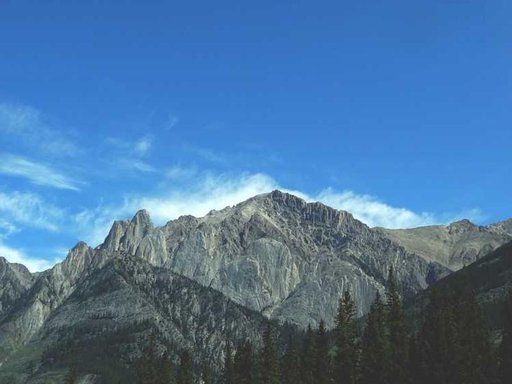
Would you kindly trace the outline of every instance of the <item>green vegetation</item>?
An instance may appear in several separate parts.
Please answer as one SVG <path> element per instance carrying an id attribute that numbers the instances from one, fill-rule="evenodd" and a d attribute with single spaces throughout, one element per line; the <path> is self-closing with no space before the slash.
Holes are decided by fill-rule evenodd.
<path id="1" fill-rule="evenodd" d="M 225 348 L 224 368 L 216 383 L 229 384 L 332 384 L 476 384 L 507 383 L 512 375 L 512 292 L 504 311 L 506 325 L 500 347 L 494 349 L 487 330 L 482 312 L 470 288 L 459 287 L 453 290 L 435 288 L 431 290 L 430 305 L 423 311 L 421 328 L 414 333 L 407 327 L 402 302 L 392 268 L 389 272 L 385 301 L 378 292 L 360 331 L 355 320 L 356 304 L 348 291 L 340 298 L 335 330 L 328 332 L 322 320 L 317 330 L 309 328 L 300 340 L 291 336 L 282 351 L 278 352 L 277 340 L 271 327 L 267 326 L 262 333 L 262 347 L 259 353 L 249 340 L 240 341 L 234 352 L 229 342 Z M 183 381 L 179 367 L 176 383 L 197 383 L 191 375 L 188 381 Z M 160 383 L 156 381 L 140 381 L 141 384 Z M 164 383 L 174 383 L 172 378 Z M 209 376 L 207 382 L 215 382 Z"/>
<path id="2" fill-rule="evenodd" d="M 492 342 L 482 311 L 468 285 L 436 285 L 430 292 L 429 304 L 422 312 L 419 326 L 409 328 L 394 273 L 391 268 L 388 276 L 387 289 L 384 297 L 377 293 L 363 324 L 356 320 L 357 305 L 348 291 L 340 297 L 335 328 L 328 332 L 322 320 L 317 329 L 309 328 L 303 333 L 268 323 L 262 327 L 261 342 L 253 340 L 240 340 L 235 347 L 228 341 L 224 347 L 223 369 L 197 360 L 190 351 L 173 349 L 158 343 L 158 337 L 153 332 L 137 361 L 111 365 L 111 372 L 96 372 L 110 382 L 150 384 L 406 384 L 506 384 L 512 376 L 512 291 L 503 309 L 504 330 L 498 344 Z M 81 344 L 81 338 L 71 333 L 53 348 L 42 351 L 40 362 L 20 361 L 25 373 L 22 382 L 19 375 L 0 376 L 0 383 L 27 382 L 36 371 L 41 383 L 77 383 L 81 372 L 91 372 Z M 114 356 L 121 341 L 118 333 L 105 336 L 101 341 L 111 343 L 103 348 Z M 98 344 L 89 344 L 88 356 L 98 351 Z M 49 366 L 58 368 L 58 375 L 45 370 Z"/>

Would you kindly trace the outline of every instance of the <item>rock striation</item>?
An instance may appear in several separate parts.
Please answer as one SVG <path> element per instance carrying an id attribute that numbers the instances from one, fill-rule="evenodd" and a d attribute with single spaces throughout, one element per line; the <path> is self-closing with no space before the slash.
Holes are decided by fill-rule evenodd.
<path id="1" fill-rule="evenodd" d="M 94 383 L 113 382 L 132 382 L 134 364 L 151 335 L 155 336 L 160 351 L 167 351 L 175 360 L 183 348 L 190 351 L 198 365 L 208 362 L 211 370 L 219 371 L 226 342 L 233 344 L 246 339 L 258 341 L 268 321 L 264 316 L 236 304 L 217 291 L 205 287 L 165 269 L 156 267 L 132 255 L 118 253 L 113 255 L 101 265 L 89 271 L 87 275 L 74 281 L 66 296 L 49 289 L 59 286 L 52 281 L 56 276 L 46 276 L 44 283 L 27 293 L 23 305 L 9 317 L 2 319 L 2 347 L 11 353 L 2 357 L 3 364 L 0 368 L 0 383 L 43 383 L 49 371 L 60 381 L 66 372 L 61 368 L 80 360 L 80 372 L 91 372 L 84 376 L 89 377 L 93 372 L 98 381 Z M 10 337 L 11 344 L 6 341 L 6 334 Z M 27 365 L 33 372 L 27 375 Z M 2 375 L 10 371 L 17 375 Z M 28 321 L 32 315 L 34 320 Z"/>
<path id="2" fill-rule="evenodd" d="M 94 249 L 81 241 L 71 250 L 63 262 L 42 273 L 32 274 L 23 266 L 0 259 L 0 365 L 5 368 L 25 361 L 33 363 L 34 354 L 42 355 L 43 369 L 59 351 L 65 350 L 76 341 L 80 351 L 95 351 L 106 339 L 116 346 L 111 354 L 119 357 L 114 364 L 128 364 L 141 352 L 135 347 L 150 332 L 157 332 L 164 341 L 162 348 L 189 348 L 203 361 L 212 361 L 213 366 L 219 365 L 225 340 L 257 339 L 262 325 L 269 319 L 303 328 L 317 326 L 322 318 L 332 328 L 339 298 L 348 289 L 358 304 L 358 316 L 365 314 L 376 292 L 384 290 L 388 270 L 393 266 L 403 297 L 412 297 L 432 283 L 511 240 L 511 220 L 486 227 L 479 227 L 466 220 L 447 225 L 401 230 L 371 229 L 348 213 L 317 203 L 310 203 L 290 194 L 276 191 L 254 197 L 235 206 L 212 212 L 203 217 L 183 216 L 160 227 L 153 225 L 149 213 L 142 209 L 130 220 L 115 221 L 104 242 Z M 89 369 L 94 372 L 104 364 L 100 361 Z M 105 351 L 98 350 L 97 356 L 109 356 Z"/>
<path id="3" fill-rule="evenodd" d="M 139 211 L 131 221 L 118 221 L 114 223 L 104 243 L 98 247 L 97 253 L 123 252 L 136 255 L 154 265 L 165 267 L 202 285 L 216 289 L 237 303 L 275 319 L 293 323 L 303 327 L 316 325 L 324 315 L 328 325 L 332 326 L 338 299 L 344 290 L 349 289 L 359 304 L 359 315 L 365 313 L 377 290 L 383 290 L 389 267 L 394 267 L 405 295 L 412 294 L 428 286 L 428 280 L 446 274 L 447 270 L 435 262 L 430 262 L 406 250 L 379 231 L 368 227 L 348 213 L 331 208 L 319 203 L 310 203 L 290 194 L 276 191 L 257 196 L 235 206 L 212 212 L 201 218 L 185 216 L 169 222 L 161 227 L 155 227 L 146 211 Z"/>
<path id="4" fill-rule="evenodd" d="M 15 263 L 9 263 L 4 257 L 0 257 L 0 315 L 5 312 L 7 312 L 26 291 L 31 287 L 35 280 L 33 276 L 25 266 Z"/>

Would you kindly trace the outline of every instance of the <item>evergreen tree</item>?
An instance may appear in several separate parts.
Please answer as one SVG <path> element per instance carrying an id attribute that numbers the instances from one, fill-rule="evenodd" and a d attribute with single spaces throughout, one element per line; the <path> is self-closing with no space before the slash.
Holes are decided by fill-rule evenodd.
<path id="1" fill-rule="evenodd" d="M 301 361 L 299 353 L 296 342 L 294 341 L 293 337 L 290 337 L 287 346 L 286 351 L 282 359 L 281 364 L 281 380 L 282 384 L 299 384 L 302 382 L 301 371 Z"/>
<path id="2" fill-rule="evenodd" d="M 459 380 L 460 383 L 469 384 L 480 384 L 489 383 L 491 376 L 492 352 L 488 333 L 482 311 L 477 301 L 473 290 L 466 286 L 458 296 L 457 317 L 458 337 L 459 335 L 458 345 L 460 348 L 458 355 L 457 365 Z"/>
<path id="3" fill-rule="evenodd" d="M 456 354 L 460 348 L 457 346 L 458 340 L 456 321 L 454 308 L 448 294 L 441 291 L 438 287 L 434 286 L 431 292 L 430 302 L 424 315 L 424 323 L 419 337 L 417 350 L 421 353 L 420 357 L 421 363 L 418 368 L 420 371 L 419 375 L 422 383 L 429 383 L 446 384 L 450 383 L 454 380 L 453 373 L 456 362 Z"/>
<path id="4" fill-rule="evenodd" d="M 161 355 L 158 352 L 155 340 L 155 336 L 151 334 L 149 341 L 140 358 L 136 363 L 135 368 L 135 378 L 137 384 L 168 384 L 172 383 L 172 369 L 171 360 L 167 352 Z"/>
<path id="5" fill-rule="evenodd" d="M 316 384 L 326 384 L 329 382 L 330 370 L 329 356 L 328 354 L 329 350 L 328 339 L 326 331 L 325 322 L 321 319 L 316 335 L 315 343 L 314 370 L 314 379 Z"/>
<path id="6" fill-rule="evenodd" d="M 411 384 L 416 384 L 421 383 L 422 364 L 420 351 L 418 349 L 416 337 L 413 335 L 409 337 L 408 360 L 408 382 Z"/>
<path id="7" fill-rule="evenodd" d="M 187 350 L 183 350 L 180 355 L 180 362 L 178 371 L 177 380 L 176 379 L 177 384 L 193 384 L 194 382 L 193 365 L 191 356 Z"/>
<path id="8" fill-rule="evenodd" d="M 228 342 L 227 340 L 225 349 L 224 366 L 222 375 L 223 381 L 224 384 L 235 384 L 234 379 L 233 364 L 233 355 L 231 345 L 229 341 Z"/>
<path id="9" fill-rule="evenodd" d="M 500 369 L 499 373 L 501 381 L 504 384 L 512 378 L 512 290 L 511 290 L 505 303 L 503 313 L 504 325 L 502 340 L 500 346 L 499 354 L 500 358 Z"/>
<path id="10" fill-rule="evenodd" d="M 356 380 L 357 352 L 356 341 L 355 306 L 355 304 L 349 292 L 345 291 L 343 296 L 339 302 L 335 331 L 336 341 L 336 357 L 333 366 L 334 375 L 336 383 L 350 384 L 354 384 Z"/>
<path id="11" fill-rule="evenodd" d="M 211 384 L 213 383 L 213 379 L 211 369 L 210 371 L 209 367 L 204 367 L 201 374 L 201 384 Z"/>
<path id="12" fill-rule="evenodd" d="M 155 336 L 152 334 L 150 337 L 149 342 L 145 349 L 143 350 L 141 358 L 137 361 L 136 366 L 136 380 L 137 384 L 159 384 L 159 358 L 158 354 L 155 340 Z"/>
<path id="13" fill-rule="evenodd" d="M 420 339 L 420 348 L 422 352 L 422 370 L 421 377 L 423 383 L 454 384 L 484 384 L 490 382 L 492 374 L 492 355 L 489 337 L 481 310 L 471 289 L 465 287 L 454 292 L 446 290 L 442 291 L 437 287 L 432 290 L 430 304 L 427 311 Z"/>
<path id="14" fill-rule="evenodd" d="M 252 345 L 249 340 L 247 340 L 239 344 L 235 354 L 234 363 L 234 382 L 237 384 L 252 384 L 254 375 L 253 356 L 253 350 Z"/>
<path id="15" fill-rule="evenodd" d="M 315 340 L 315 336 L 314 332 L 310 326 L 308 326 L 305 337 L 301 357 L 300 356 L 301 364 L 301 375 L 303 384 L 316 384 L 315 375 L 316 346 Z"/>
<path id="16" fill-rule="evenodd" d="M 264 332 L 263 337 L 263 349 L 261 359 L 260 376 L 263 384 L 279 384 L 280 380 L 279 369 L 279 361 L 276 344 L 274 337 L 272 333 L 271 325 L 269 323 Z"/>
<path id="17" fill-rule="evenodd" d="M 362 338 L 361 365 L 361 384 L 387 384 L 387 379 L 386 371 L 387 363 L 387 355 L 386 336 L 384 324 L 384 307 L 378 291 L 375 298 L 370 308 Z"/>
<path id="18" fill-rule="evenodd" d="M 173 380 L 171 360 L 167 352 L 163 353 L 159 360 L 158 372 L 158 376 L 157 380 L 158 384 L 171 384 Z"/>
<path id="19" fill-rule="evenodd" d="M 390 267 L 389 271 L 386 294 L 387 298 L 387 312 L 386 323 L 388 331 L 389 358 L 388 377 L 388 382 L 396 384 L 405 384 L 407 381 L 408 338 L 405 321 L 405 317 L 397 285 L 396 279 L 394 275 L 393 267 Z"/>
<path id="20" fill-rule="evenodd" d="M 77 380 L 77 376 L 75 364 L 71 364 L 71 365 L 64 379 L 64 383 L 67 384 L 75 384 Z"/>

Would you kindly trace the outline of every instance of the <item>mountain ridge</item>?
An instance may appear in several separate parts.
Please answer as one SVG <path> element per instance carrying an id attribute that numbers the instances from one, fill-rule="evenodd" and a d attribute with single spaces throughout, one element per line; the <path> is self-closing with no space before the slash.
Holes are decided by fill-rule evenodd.
<path id="1" fill-rule="evenodd" d="M 348 213 L 317 203 L 309 203 L 298 197 L 278 191 L 256 196 L 234 206 L 210 212 L 203 217 L 184 216 L 155 227 L 147 210 L 139 210 L 131 220 L 115 220 L 103 243 L 94 248 L 79 241 L 62 262 L 43 272 L 32 275 L 24 266 L 0 260 L 0 360 L 11 364 L 14 356 L 34 344 L 39 352 L 44 345 L 55 349 L 65 329 L 82 334 L 104 322 L 115 333 L 108 319 L 115 316 L 119 329 L 135 329 L 133 336 L 152 327 L 160 329 L 170 344 L 182 342 L 189 347 L 197 335 L 186 331 L 198 328 L 193 316 L 199 308 L 210 308 L 211 316 L 205 315 L 212 326 L 200 332 L 214 332 L 215 325 L 223 322 L 222 315 L 212 309 L 210 299 L 234 310 L 233 314 L 247 309 L 250 319 L 259 324 L 266 319 L 290 323 L 303 329 L 310 325 L 316 327 L 323 318 L 330 329 L 333 325 L 339 299 L 345 290 L 349 290 L 358 306 L 356 312 L 359 317 L 365 314 L 377 291 L 384 292 L 388 270 L 393 267 L 399 288 L 404 298 L 410 298 L 453 271 L 430 254 L 420 255 L 408 244 L 402 245 L 391 237 L 398 232 L 369 227 Z M 466 220 L 446 226 L 422 227 L 401 232 L 401 236 L 413 234 L 412 240 L 425 233 L 427 237 L 440 231 L 449 241 L 443 242 L 434 236 L 437 246 L 472 240 L 454 256 L 462 259 L 475 257 L 499 243 L 512 240 L 507 234 L 508 221 L 485 227 L 477 226 Z M 255 326 L 246 330 L 234 319 L 239 334 L 248 331 L 255 338 L 258 333 Z M 197 292 L 184 301 L 180 296 L 181 288 L 186 292 Z M 222 351 L 218 349 L 207 357 L 219 361 Z M 168 298 L 162 306 L 159 302 L 160 294 Z M 217 334 L 217 344 L 222 345 L 223 335 Z M 184 317 L 175 318 L 175 311 L 182 313 Z M 146 309 L 155 315 L 144 316 Z M 139 307 L 148 300 L 149 307 Z M 127 356 L 135 356 L 138 352 L 132 351 Z M 172 311 L 157 309 L 173 307 Z M 75 324 L 71 329 L 65 324 Z"/>
<path id="2" fill-rule="evenodd" d="M 303 327 L 317 324 L 320 319 L 314 316 L 315 312 L 328 313 L 328 325 L 333 321 L 337 297 L 346 289 L 352 289 L 362 304 L 358 311 L 359 316 L 365 313 L 376 290 L 383 291 L 387 272 L 391 265 L 395 268 L 404 294 L 409 296 L 461 266 L 434 257 L 403 240 L 403 234 L 412 235 L 412 240 L 417 241 L 417 232 L 443 229 L 450 237 L 472 233 L 483 233 L 491 239 L 489 243 L 479 244 L 476 251 L 472 248 L 459 250 L 456 259 L 475 259 L 499 246 L 509 239 L 500 223 L 487 227 L 476 226 L 468 220 L 462 220 L 446 226 L 434 226 L 400 230 L 391 230 L 369 227 L 345 211 L 335 209 L 318 202 L 311 203 L 293 195 L 276 190 L 269 193 L 257 195 L 233 206 L 211 211 L 203 217 L 182 216 L 159 227 L 153 225 L 149 212 L 142 208 L 129 220 L 114 221 L 105 241 L 94 249 L 81 241 L 71 249 L 65 260 L 41 275 L 54 274 L 61 285 L 54 287 L 57 292 L 69 289 L 88 268 L 98 267 L 107 261 L 112 253 L 123 252 L 143 259 L 155 266 L 163 267 L 189 278 L 204 286 L 219 290 L 237 303 L 282 321 L 291 321 Z M 315 294 L 322 296 L 322 308 L 316 307 Z"/>

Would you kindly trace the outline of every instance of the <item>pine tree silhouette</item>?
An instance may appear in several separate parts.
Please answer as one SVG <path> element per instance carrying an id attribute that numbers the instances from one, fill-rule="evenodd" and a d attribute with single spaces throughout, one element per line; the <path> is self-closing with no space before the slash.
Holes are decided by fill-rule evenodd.
<path id="1" fill-rule="evenodd" d="M 354 384 L 357 378 L 356 374 L 358 355 L 357 357 L 355 312 L 355 304 L 349 292 L 345 291 L 343 296 L 339 301 L 338 311 L 336 319 L 335 338 L 336 336 L 336 355 L 333 365 L 334 380 L 338 383 Z"/>

